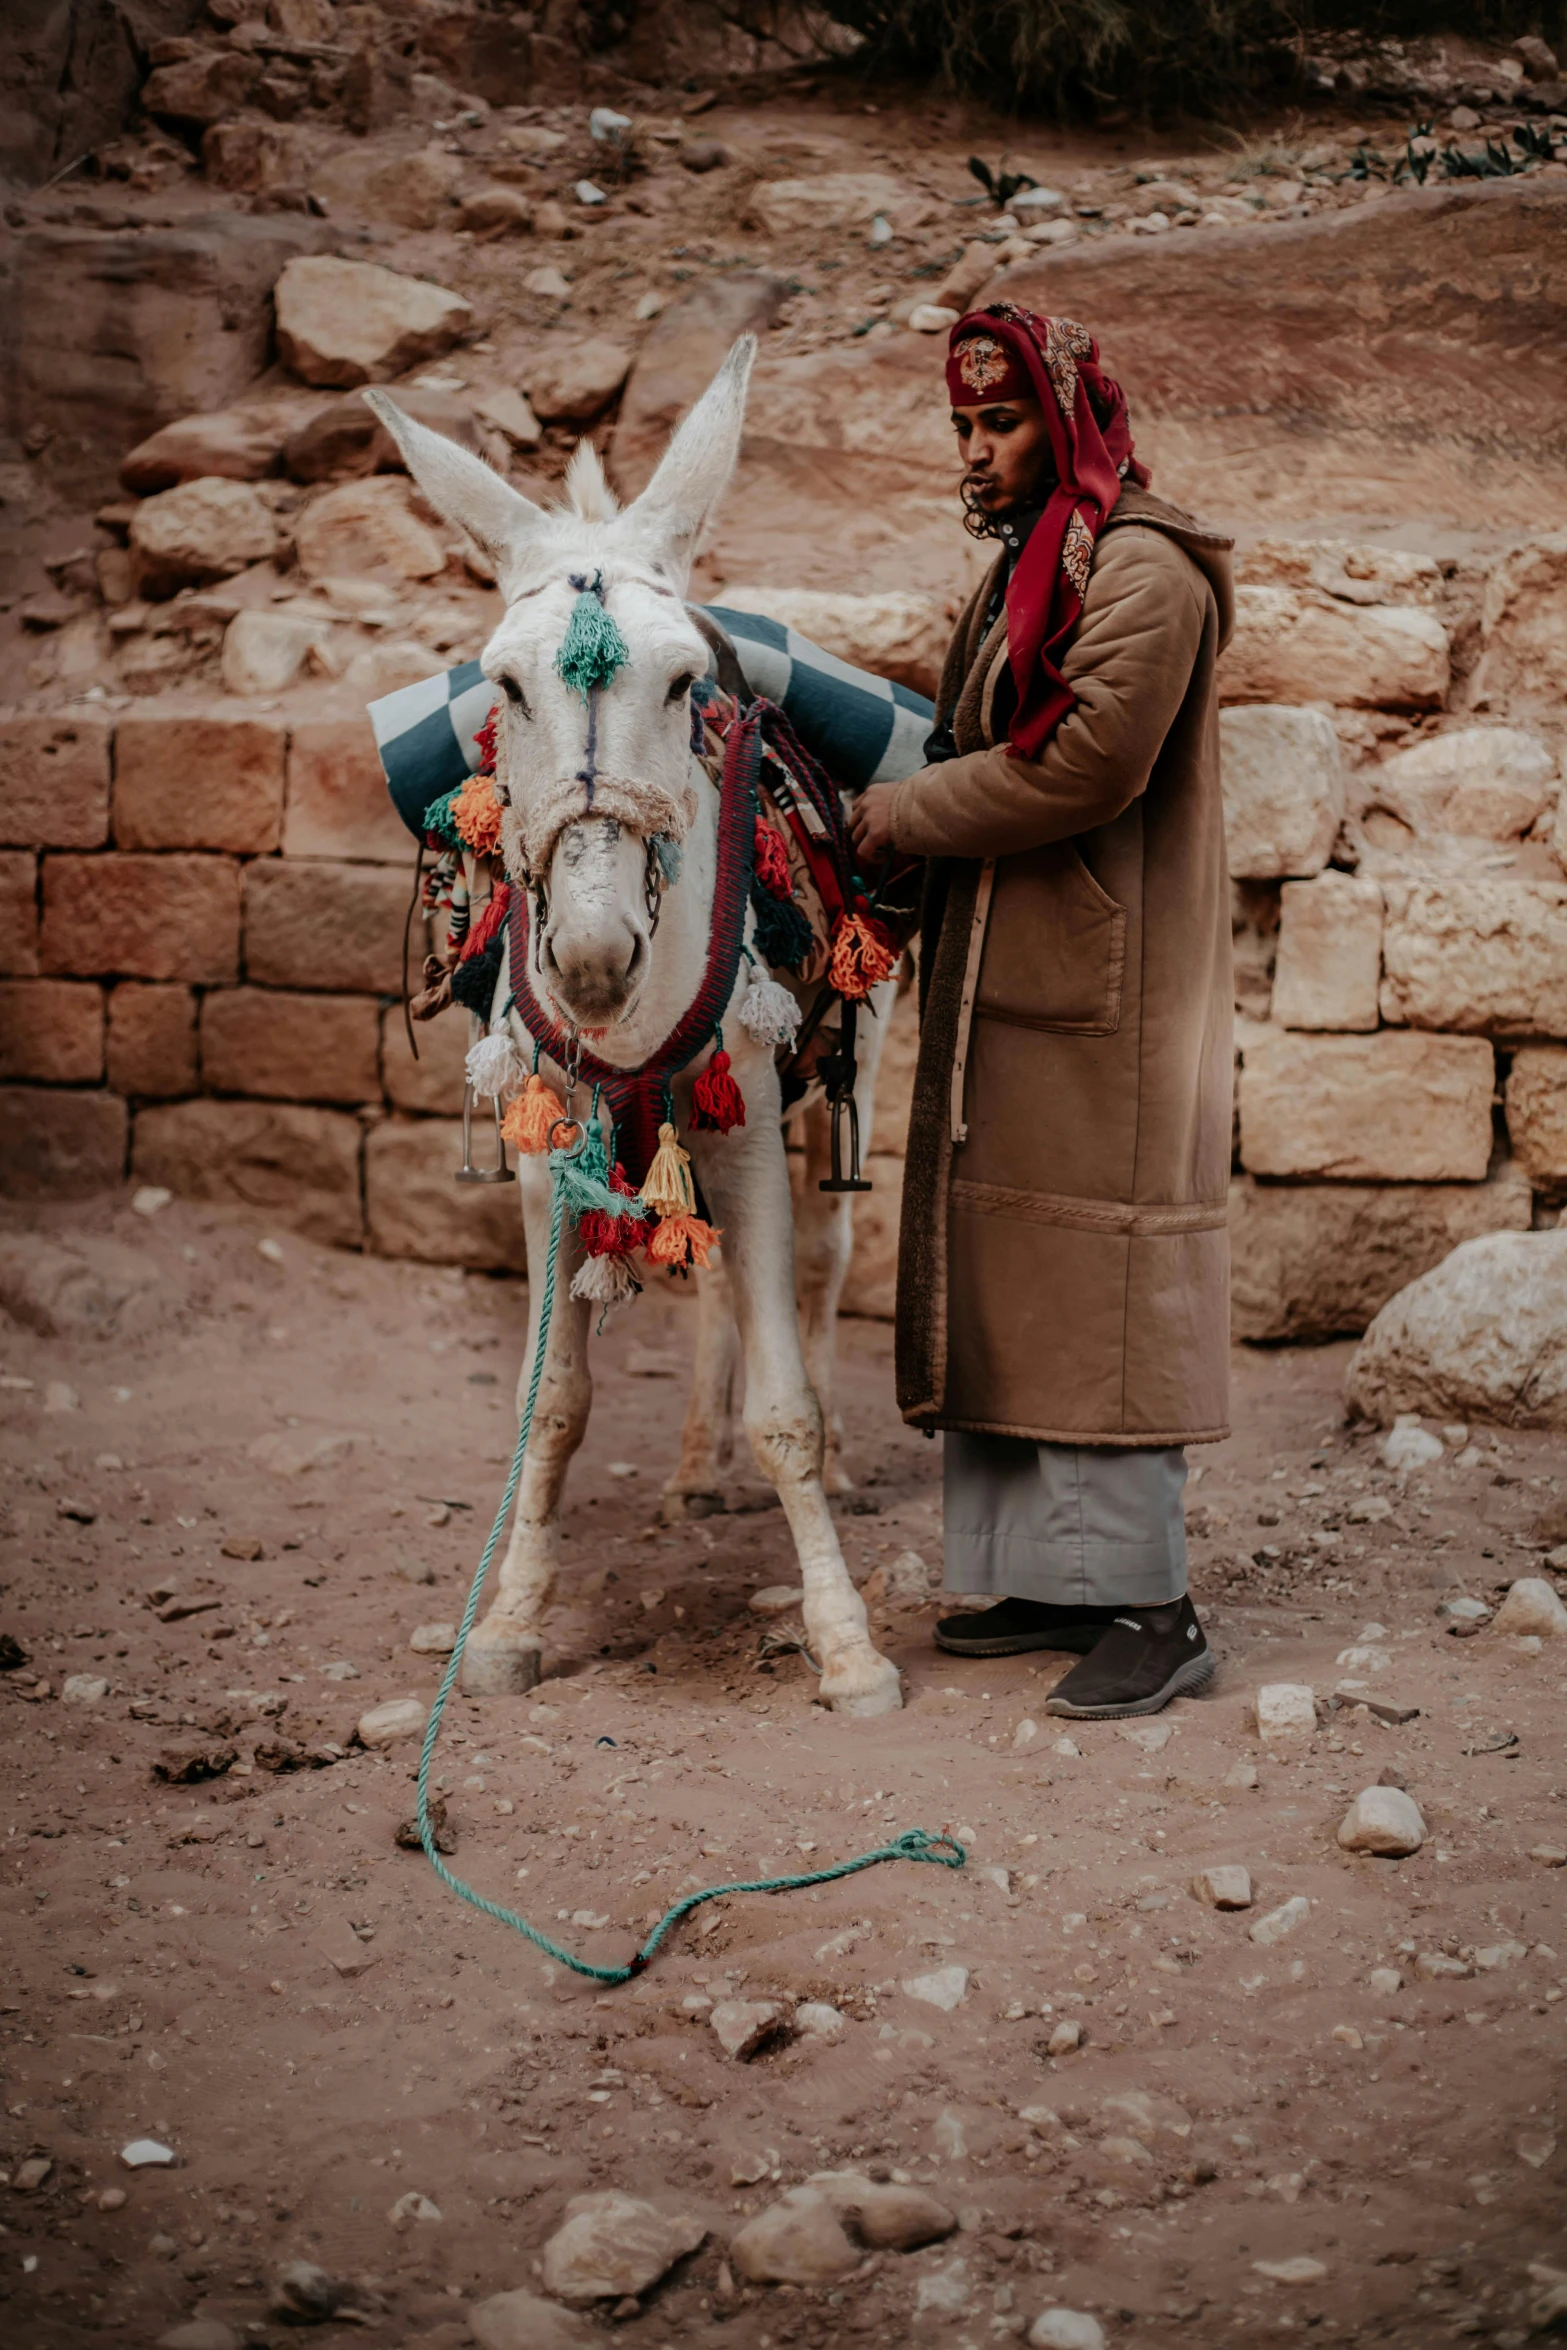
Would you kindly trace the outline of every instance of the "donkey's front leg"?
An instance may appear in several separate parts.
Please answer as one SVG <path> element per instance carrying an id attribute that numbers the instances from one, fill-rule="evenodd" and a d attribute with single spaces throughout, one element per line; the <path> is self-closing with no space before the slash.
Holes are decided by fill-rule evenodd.
<path id="1" fill-rule="evenodd" d="M 520 1694 L 534 1687 L 542 1674 L 542 1619 L 553 1591 L 559 1559 L 559 1507 L 569 1463 L 585 1432 L 592 1393 L 587 1344 L 591 1306 L 570 1297 L 569 1286 L 577 1258 L 563 1237 L 544 1367 L 516 1503 L 512 1529 L 492 1605 L 471 1634 L 463 1658 L 462 1685 L 469 1695 Z M 524 1156 L 518 1170 L 529 1266 L 529 1323 L 517 1394 L 518 1419 L 525 1406 L 537 1343 L 550 1231 L 550 1180 L 545 1159 Z"/>
<path id="2" fill-rule="evenodd" d="M 835 1711 L 874 1716 L 901 1705 L 900 1673 L 871 1643 L 864 1604 L 849 1578 L 822 1484 L 823 1432 L 820 1408 L 805 1373 L 794 1293 L 793 1232 L 790 1190 L 776 1109 L 757 1098 L 746 1130 L 722 1138 L 698 1134 L 692 1138 L 703 1187 L 724 1230 L 724 1248 L 746 1369 L 745 1424 L 759 1468 L 777 1490 L 795 1543 L 803 1583 L 805 1628 L 822 1668 L 820 1695 Z"/>
<path id="3" fill-rule="evenodd" d="M 692 1379 L 677 1466 L 663 1489 L 661 1515 L 666 1522 L 715 1514 L 723 1509 L 722 1474 L 732 1458 L 735 1383 L 739 1365 L 739 1351 L 727 1271 L 720 1261 L 697 1274 L 696 1339 Z"/>

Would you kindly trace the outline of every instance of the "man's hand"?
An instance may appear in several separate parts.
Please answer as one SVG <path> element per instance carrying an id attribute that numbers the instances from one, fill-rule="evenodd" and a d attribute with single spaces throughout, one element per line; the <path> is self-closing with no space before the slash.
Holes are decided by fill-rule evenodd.
<path id="1" fill-rule="evenodd" d="M 853 838 L 863 868 L 869 868 L 878 863 L 894 847 L 891 824 L 893 802 L 899 785 L 893 781 L 868 785 L 854 801 L 850 819 Z"/>

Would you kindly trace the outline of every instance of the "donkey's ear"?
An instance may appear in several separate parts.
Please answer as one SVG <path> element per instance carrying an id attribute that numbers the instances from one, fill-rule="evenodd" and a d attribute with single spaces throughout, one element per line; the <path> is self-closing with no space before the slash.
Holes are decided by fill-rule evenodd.
<path id="1" fill-rule="evenodd" d="M 542 510 L 510 486 L 481 459 L 411 418 L 381 389 L 366 389 L 362 396 L 394 438 L 415 480 L 434 506 L 475 541 L 501 580 L 530 535 L 546 520 Z"/>
<path id="2" fill-rule="evenodd" d="M 676 586 L 683 589 L 699 532 L 731 477 L 739 450 L 749 377 L 757 348 L 755 336 L 747 335 L 735 342 L 717 375 L 680 425 L 645 491 L 631 509 L 639 537 Z"/>

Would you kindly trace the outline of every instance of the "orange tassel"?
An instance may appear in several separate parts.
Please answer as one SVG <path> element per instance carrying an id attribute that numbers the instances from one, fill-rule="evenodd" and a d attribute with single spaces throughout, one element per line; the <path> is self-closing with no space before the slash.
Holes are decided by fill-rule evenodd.
<path id="1" fill-rule="evenodd" d="M 649 1264 L 681 1269 L 691 1266 L 702 1268 L 708 1266 L 710 1250 L 721 1241 L 722 1233 L 694 1214 L 672 1214 L 663 1217 L 647 1244 L 646 1257 Z"/>
<path id="2" fill-rule="evenodd" d="M 879 920 L 861 911 L 842 913 L 834 927 L 828 977 L 833 990 L 845 998 L 863 999 L 872 988 L 890 976 L 897 963 L 897 950 L 888 931 Z"/>
<path id="3" fill-rule="evenodd" d="M 565 1104 L 541 1075 L 535 1073 L 529 1076 L 524 1091 L 511 1102 L 502 1121 L 501 1135 L 525 1155 L 543 1155 L 551 1146 L 551 1133 L 556 1124 L 565 1117 Z"/>
<path id="4" fill-rule="evenodd" d="M 477 854 L 489 854 L 498 847 L 501 833 L 502 811 L 496 795 L 493 776 L 476 773 L 466 781 L 451 804 L 451 825 L 466 846 Z"/>

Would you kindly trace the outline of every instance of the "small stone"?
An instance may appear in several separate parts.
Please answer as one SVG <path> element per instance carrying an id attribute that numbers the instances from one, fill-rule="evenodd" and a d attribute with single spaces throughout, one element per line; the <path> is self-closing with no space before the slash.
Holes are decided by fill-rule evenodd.
<path id="1" fill-rule="evenodd" d="M 729 2258 L 738 2276 L 751 2283 L 782 2283 L 806 2286 L 831 2283 L 857 2266 L 860 2257 L 824 2194 L 812 2187 L 789 2189 L 775 2204 L 743 2225 L 730 2241 Z"/>
<path id="2" fill-rule="evenodd" d="M 1393 1471 L 1404 1474 L 1433 1464 L 1444 1456 L 1443 1442 L 1422 1428 L 1418 1415 L 1400 1414 L 1378 1448 L 1382 1465 Z"/>
<path id="3" fill-rule="evenodd" d="M 67 1382 L 60 1380 L 50 1380 L 45 1385 L 43 1409 L 46 1413 L 57 1414 L 73 1413 L 79 1409 L 79 1399 L 76 1390 Z"/>
<path id="4" fill-rule="evenodd" d="M 1299 1684 L 1270 1684 L 1259 1688 L 1255 1704 L 1258 1733 L 1265 1739 L 1314 1734 L 1316 1727 L 1315 1699 L 1311 1686 Z"/>
<path id="5" fill-rule="evenodd" d="M 1012 1746 L 1015 1751 L 1025 1751 L 1036 1743 L 1041 1735 L 1039 1724 L 1031 1718 L 1025 1718 L 1017 1724 L 1013 1734 Z"/>
<path id="6" fill-rule="evenodd" d="M 1425 1825 L 1418 1807 L 1411 1796 L 1396 1787 L 1377 1785 L 1360 1791 L 1339 1826 L 1337 1842 L 1344 1850 L 1388 1857 L 1403 1857 L 1418 1851 L 1424 1842 Z"/>
<path id="7" fill-rule="evenodd" d="M 171 1202 L 173 1195 L 171 1191 L 161 1186 L 140 1186 L 133 1192 L 130 1204 L 133 1211 L 147 1219 L 156 1215 Z"/>
<path id="8" fill-rule="evenodd" d="M 847 2020 L 839 2009 L 827 2002 L 810 2001 L 802 2003 L 795 2011 L 794 2024 L 797 2033 L 808 2038 L 825 2041 L 835 2040 L 841 2037 L 847 2026 Z"/>
<path id="9" fill-rule="evenodd" d="M 1343 2045 L 1353 2052 L 1360 2052 L 1364 2046 L 1363 2036 L 1355 2027 L 1341 2024 L 1331 2029 L 1330 2038 L 1335 2042 Z"/>
<path id="10" fill-rule="evenodd" d="M 1514 1580 L 1493 1619 L 1492 1630 L 1510 1636 L 1533 1636 L 1553 1639 L 1567 1633 L 1567 1611 L 1553 1586 L 1541 1577 L 1521 1577 Z"/>
<path id="11" fill-rule="evenodd" d="M 314 1946 L 340 1976 L 346 1979 L 356 1979 L 376 1963 L 375 1954 L 359 1937 L 346 1919 L 337 1919 L 327 1923 L 315 1937 Z"/>
<path id="12" fill-rule="evenodd" d="M 758 1589 L 751 1594 L 748 1604 L 751 1611 L 764 1615 L 780 1615 L 799 1608 L 803 1605 L 804 1593 L 801 1586 L 774 1585 Z"/>
<path id="13" fill-rule="evenodd" d="M 955 1963 L 903 1981 L 902 1988 L 906 1995 L 945 2012 L 951 2012 L 961 2004 L 966 1994 L 969 1977 L 968 1969 Z"/>
<path id="14" fill-rule="evenodd" d="M 502 433 L 513 448 L 526 452 L 536 450 L 542 443 L 543 429 L 527 400 L 511 385 L 474 392 L 471 404 L 476 415 Z"/>
<path id="15" fill-rule="evenodd" d="M 270 2312 L 286 2320 L 322 2322 L 336 2314 L 346 2297 L 345 2288 L 319 2265 L 303 2260 L 293 2260 L 280 2268 L 274 2280 L 270 2300 Z"/>
<path id="16" fill-rule="evenodd" d="M 124 2208 L 128 2201 L 127 2191 L 117 2186 L 108 2186 L 99 2191 L 96 2200 L 97 2208 L 102 2212 L 113 2212 Z"/>
<path id="17" fill-rule="evenodd" d="M 361 1677 L 359 1669 L 348 1660 L 334 1660 L 321 1668 L 321 1678 L 340 1683 L 355 1680 Z"/>
<path id="18" fill-rule="evenodd" d="M 408 1645 L 412 1653 L 428 1655 L 449 1655 L 456 1644 L 456 1626 L 449 1623 L 431 1623 L 416 1627 L 410 1637 Z"/>
<path id="19" fill-rule="evenodd" d="M 1126 2127 L 1142 2142 L 1161 2135 L 1183 2140 L 1189 2137 L 1193 2125 L 1190 2113 L 1173 2099 L 1146 2091 L 1132 2090 L 1105 2097 L 1100 2106 L 1101 2117 L 1108 2122 Z"/>
<path id="20" fill-rule="evenodd" d="M 174 2165 L 177 2159 L 175 2151 L 158 2141 L 148 2138 L 137 2138 L 121 2147 L 119 2159 L 129 2169 Z"/>
<path id="21" fill-rule="evenodd" d="M 1557 2141 L 1553 2134 L 1545 2132 L 1520 2135 L 1516 2143 L 1515 2150 L 1520 2160 L 1535 2169 L 1543 2168 L 1555 2152 Z"/>
<path id="22" fill-rule="evenodd" d="M 1193 1880 L 1192 1891 L 1197 1898 L 1218 1910 L 1233 1911 L 1246 1909 L 1252 1906 L 1253 1895 L 1248 1869 L 1238 1864 L 1219 1864 L 1203 1871 Z"/>
<path id="23" fill-rule="evenodd" d="M 82 1706 L 93 1706 L 99 1704 L 108 1696 L 110 1687 L 108 1680 L 97 1676 L 77 1674 L 66 1676 L 61 1689 L 61 1702 Z"/>
<path id="24" fill-rule="evenodd" d="M 1467 1979 L 1474 1972 L 1469 1962 L 1441 1952 L 1424 1952 L 1417 1955 L 1415 1962 L 1415 1974 L 1424 1981 Z"/>
<path id="25" fill-rule="evenodd" d="M 1557 1846 L 1542 1844 L 1529 1849 L 1528 1857 L 1541 1865 L 1556 1868 L 1567 1866 L 1567 1849 Z"/>
<path id="26" fill-rule="evenodd" d="M 1142 1723 L 1132 1722 L 1118 1725 L 1118 1735 L 1147 1753 L 1160 1752 L 1175 1734 L 1175 1725 L 1168 1722 Z"/>
<path id="27" fill-rule="evenodd" d="M 1083 2026 L 1075 2020 L 1066 2020 L 1057 2024 L 1050 2034 L 1047 2044 L 1047 2053 L 1054 2058 L 1076 2051 L 1083 2044 L 1084 2036 Z"/>
<path id="28" fill-rule="evenodd" d="M 570 283 L 557 266 L 545 264 L 528 272 L 524 279 L 524 289 L 542 298 L 563 301 L 570 297 Z M 535 232 L 541 234 L 550 233 L 547 221 L 541 218 L 546 208 L 542 206 L 535 210 Z"/>
<path id="29" fill-rule="evenodd" d="M 1456 1451 L 1468 1447 L 1470 1432 L 1466 1423 L 1454 1422 L 1445 1425 L 1441 1431 L 1443 1442 Z"/>
<path id="30" fill-rule="evenodd" d="M 584 2316 L 522 2289 L 491 2296 L 468 2310 L 468 2323 L 480 2350 L 600 2350 L 608 2338 Z"/>
<path id="31" fill-rule="evenodd" d="M 945 2268 L 927 2272 L 918 2282 L 915 2298 L 915 2316 L 930 2314 L 941 2316 L 959 2315 L 968 2308 L 972 2295 L 972 2285 L 965 2261 L 959 2257 Z"/>
<path id="32" fill-rule="evenodd" d="M 232 2328 L 220 2320 L 209 2318 L 197 2318 L 165 2331 L 157 2339 L 156 2350 L 241 2350 L 240 2338 Z"/>
<path id="33" fill-rule="evenodd" d="M 667 2215 L 650 2202 L 616 2191 L 579 2195 L 567 2202 L 564 2221 L 544 2246 L 542 2277 L 547 2292 L 568 2303 L 585 2305 L 601 2299 L 640 2295 L 658 2281 L 676 2261 L 699 2247 L 708 2232 L 705 2223 L 691 2215 Z"/>
<path id="34" fill-rule="evenodd" d="M 1036 2319 L 1027 2336 L 1029 2350 L 1104 2350 L 1105 2336 L 1099 2323 L 1089 2314 L 1058 2307 L 1045 2310 Z"/>
<path id="35" fill-rule="evenodd" d="M 746 2061 L 762 2046 L 785 2028 L 788 2020 L 786 2009 L 777 2001 L 726 2000 L 715 2005 L 708 2020 L 726 2055 L 736 2061 Z"/>
<path id="36" fill-rule="evenodd" d="M 1052 1751 L 1061 1757 L 1081 1759 L 1081 1750 L 1069 1735 L 1063 1734 L 1054 1741 Z"/>
<path id="37" fill-rule="evenodd" d="M 1475 1950 L 1474 1961 L 1476 1970 L 1482 1972 L 1496 1971 L 1507 1968 L 1528 1955 L 1528 1946 L 1515 1940 Z"/>
<path id="38" fill-rule="evenodd" d="M 1372 1970 L 1368 1979 L 1370 1988 L 1380 1996 L 1392 1996 L 1403 1988 L 1403 1976 L 1399 1970 L 1389 1967 L 1379 1967 Z"/>
<path id="39" fill-rule="evenodd" d="M 1296 1895 L 1256 1921 L 1249 1930 L 1249 1938 L 1258 1945 L 1267 1946 L 1280 1941 L 1304 1923 L 1310 1917 L 1310 1903 L 1307 1897 Z"/>
<path id="40" fill-rule="evenodd" d="M 1256 1762 L 1244 1759 L 1234 1765 L 1225 1775 L 1224 1784 L 1245 1790 L 1256 1790 L 1261 1782 Z"/>
<path id="41" fill-rule="evenodd" d="M 1393 1512 L 1393 1505 L 1384 1495 L 1370 1494 L 1359 1498 L 1352 1502 L 1346 1513 L 1346 1521 L 1353 1525 L 1377 1523 L 1390 1518 Z"/>
<path id="42" fill-rule="evenodd" d="M 1482 1602 L 1466 1596 L 1459 1596 L 1439 1602 L 1437 1614 L 1454 1622 L 1470 1624 L 1480 1624 L 1491 1620 L 1492 1610 Z"/>
<path id="43" fill-rule="evenodd" d="M 413 2224 L 440 2224 L 443 2216 L 438 2206 L 430 2199 L 417 2190 L 410 2190 L 397 2199 L 388 2211 L 388 2219 L 391 2225 L 400 2231 Z"/>
<path id="44" fill-rule="evenodd" d="M 54 2167 L 52 2158 L 40 2155 L 26 2158 L 17 2167 L 12 2182 L 17 2191 L 25 2193 L 35 2192 L 44 2185 L 52 2173 Z"/>
<path id="45" fill-rule="evenodd" d="M 1325 2280 L 1329 2273 L 1325 2264 L 1313 2257 L 1301 2255 L 1278 2261 L 1260 2261 L 1251 2263 L 1254 2272 L 1273 2282 L 1288 2285 L 1301 2285 L 1317 2283 Z"/>
<path id="46" fill-rule="evenodd" d="M 367 1710 L 359 1719 L 355 1732 L 361 1745 L 373 1749 L 385 1748 L 407 1739 L 422 1736 L 426 1725 L 427 1713 L 423 1702 L 415 1697 L 409 1696 L 389 1700 Z"/>
<path id="47" fill-rule="evenodd" d="M 56 1501 L 56 1517 L 89 1526 L 96 1521 L 97 1512 L 91 1504 L 78 1498 L 62 1497 Z"/>
<path id="48" fill-rule="evenodd" d="M 930 334 L 942 333 L 956 323 L 960 313 L 944 305 L 922 303 L 914 306 L 909 315 L 909 327 L 916 332 Z"/>

